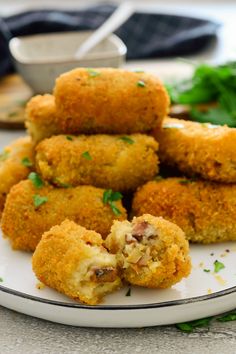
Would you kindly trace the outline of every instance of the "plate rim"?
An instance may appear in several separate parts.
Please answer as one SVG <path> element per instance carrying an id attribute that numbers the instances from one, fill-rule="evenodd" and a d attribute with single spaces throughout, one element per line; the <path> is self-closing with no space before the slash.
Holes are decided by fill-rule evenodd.
<path id="1" fill-rule="evenodd" d="M 32 295 L 0 285 L 0 291 L 14 296 L 33 301 L 49 305 L 86 310 L 139 310 L 168 307 L 183 305 L 212 300 L 218 298 L 235 293 L 236 293 L 236 286 L 235 286 L 209 294 L 192 297 L 184 299 L 166 301 L 158 303 L 143 304 L 115 305 L 89 305 L 73 303 L 69 303 L 61 301 L 53 300 Z"/>

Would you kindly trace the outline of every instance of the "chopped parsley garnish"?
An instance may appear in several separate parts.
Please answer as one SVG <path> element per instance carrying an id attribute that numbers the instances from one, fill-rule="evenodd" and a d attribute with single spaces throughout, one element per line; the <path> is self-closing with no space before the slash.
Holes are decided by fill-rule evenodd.
<path id="1" fill-rule="evenodd" d="M 134 140 L 127 136 L 123 136 L 118 139 L 122 140 L 127 143 L 131 145 L 132 144 L 134 144 Z"/>
<path id="2" fill-rule="evenodd" d="M 204 327 L 209 325 L 213 317 L 207 317 L 209 318 L 205 318 L 197 320 L 184 323 L 180 323 L 175 325 L 177 328 L 184 332 L 191 333 L 189 332 L 193 332 L 194 329 L 198 327 Z"/>
<path id="3" fill-rule="evenodd" d="M 31 172 L 28 176 L 28 179 L 31 180 L 31 181 L 36 188 L 40 188 L 43 187 L 44 184 L 40 176 L 35 172 Z"/>
<path id="4" fill-rule="evenodd" d="M 217 273 L 221 270 L 225 268 L 225 266 L 221 261 L 220 263 L 217 259 L 214 263 L 214 272 Z"/>
<path id="5" fill-rule="evenodd" d="M 89 74 L 90 77 L 96 77 L 100 75 L 101 73 L 93 69 L 89 68 L 87 70 Z"/>
<path id="6" fill-rule="evenodd" d="M 24 165 L 26 167 L 32 167 L 33 165 L 33 164 L 28 157 L 24 157 L 21 162 L 23 166 Z"/>
<path id="7" fill-rule="evenodd" d="M 129 288 L 128 291 L 127 291 L 125 296 L 129 297 L 130 295 L 131 297 L 131 288 Z"/>
<path id="8" fill-rule="evenodd" d="M 192 181 L 190 180 L 185 179 L 187 180 L 180 180 L 179 183 L 182 184 L 188 184 L 192 183 Z"/>
<path id="9" fill-rule="evenodd" d="M 4 152 L 0 153 L 0 161 L 4 161 L 8 158 L 9 154 L 9 152 L 7 151 L 2 151 Z"/>
<path id="10" fill-rule="evenodd" d="M 119 200 L 122 199 L 123 196 L 122 195 L 120 192 L 113 192 L 110 188 L 109 190 L 105 190 L 103 194 L 103 199 L 102 199 L 104 204 L 108 204 L 115 215 L 117 216 L 121 214 L 121 212 L 116 206 L 114 203 L 114 202 Z"/>
<path id="11" fill-rule="evenodd" d="M 204 272 L 209 273 L 210 271 L 210 269 L 203 269 Z"/>
<path id="12" fill-rule="evenodd" d="M 234 321 L 236 320 L 236 312 L 231 312 L 233 313 L 230 313 L 221 317 L 217 318 L 217 321 L 223 322 Z"/>
<path id="13" fill-rule="evenodd" d="M 60 187 L 65 188 L 70 188 L 73 186 L 70 184 L 65 183 L 61 182 L 58 178 L 55 178 L 54 181 L 55 184 Z"/>
<path id="14" fill-rule="evenodd" d="M 179 183 L 185 185 L 183 184 L 188 184 L 192 183 L 196 181 L 196 178 L 192 178 L 194 177 L 187 179 L 179 180 Z"/>
<path id="15" fill-rule="evenodd" d="M 74 139 L 70 136 L 66 136 L 66 138 L 67 140 L 72 141 Z"/>
<path id="16" fill-rule="evenodd" d="M 140 87 L 146 87 L 146 85 L 144 81 L 140 80 L 137 82 L 137 86 Z"/>
<path id="17" fill-rule="evenodd" d="M 87 151 L 84 152 L 80 155 L 87 160 L 92 160 L 92 158 L 89 152 Z"/>
<path id="18" fill-rule="evenodd" d="M 37 195 L 33 195 L 33 199 L 35 208 L 41 207 L 40 206 L 48 201 L 48 198 L 44 196 Z"/>
<path id="19" fill-rule="evenodd" d="M 1 276 L 0 278 L 0 282 L 3 282 L 3 278 Z"/>

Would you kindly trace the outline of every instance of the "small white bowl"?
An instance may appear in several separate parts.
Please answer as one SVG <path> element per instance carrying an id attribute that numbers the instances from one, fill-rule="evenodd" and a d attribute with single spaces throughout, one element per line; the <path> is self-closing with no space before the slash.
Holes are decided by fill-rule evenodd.
<path id="1" fill-rule="evenodd" d="M 31 86 L 35 93 L 39 93 L 52 92 L 55 83 L 55 79 L 62 73 L 77 67 L 119 67 L 124 63 L 127 49 L 124 43 L 115 35 L 111 35 L 105 40 L 98 45 L 88 54 L 84 58 L 79 60 L 73 57 L 79 45 L 93 32 L 89 31 L 83 31 L 81 32 L 68 32 L 34 35 L 11 38 L 9 45 L 10 51 L 18 71 L 26 82 Z"/>

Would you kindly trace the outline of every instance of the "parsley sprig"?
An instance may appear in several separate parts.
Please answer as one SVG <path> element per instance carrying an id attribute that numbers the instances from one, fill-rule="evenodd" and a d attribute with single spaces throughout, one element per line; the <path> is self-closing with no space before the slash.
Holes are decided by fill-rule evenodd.
<path id="1" fill-rule="evenodd" d="M 194 120 L 202 123 L 207 122 L 218 125 L 223 125 L 225 124 L 231 127 L 236 127 L 236 62 L 230 62 L 223 65 L 214 66 L 203 64 L 196 66 L 194 72 L 193 76 L 189 79 L 165 85 L 170 95 L 172 103 L 181 104 L 186 104 L 191 106 L 190 117 Z M 196 106 L 196 104 L 215 102 L 217 103 L 216 107 L 211 107 L 206 111 L 200 111 Z"/>
<path id="2" fill-rule="evenodd" d="M 127 136 L 121 136 L 119 139 L 131 145 L 134 144 L 134 140 Z"/>
<path id="3" fill-rule="evenodd" d="M 121 212 L 117 207 L 114 202 L 119 200 L 122 199 L 123 196 L 122 195 L 120 192 L 113 192 L 112 189 L 107 189 L 109 190 L 105 190 L 103 194 L 103 199 L 102 199 L 104 204 L 108 204 L 113 212 L 116 216 L 121 215 Z"/>

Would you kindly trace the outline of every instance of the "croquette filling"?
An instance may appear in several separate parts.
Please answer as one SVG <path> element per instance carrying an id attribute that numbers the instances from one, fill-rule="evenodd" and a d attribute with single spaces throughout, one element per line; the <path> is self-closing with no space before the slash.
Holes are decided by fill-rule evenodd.
<path id="1" fill-rule="evenodd" d="M 130 226 L 130 232 L 125 234 L 125 244 L 123 249 L 123 253 L 125 257 L 124 260 L 124 269 L 132 265 L 136 265 L 140 267 L 151 266 L 151 267 L 156 266 L 159 264 L 157 252 L 154 245 L 158 242 L 158 234 L 156 229 L 150 224 L 146 221 L 142 221 L 137 223 L 137 222 Z"/>
<path id="2" fill-rule="evenodd" d="M 108 254 L 96 246 L 88 246 L 90 255 L 80 263 L 78 269 L 74 274 L 73 279 L 78 285 L 79 293 L 88 298 L 99 298 L 103 296 L 103 295 L 112 291 L 119 285 L 119 279 L 117 275 L 117 271 L 116 262 L 115 256 Z"/>

